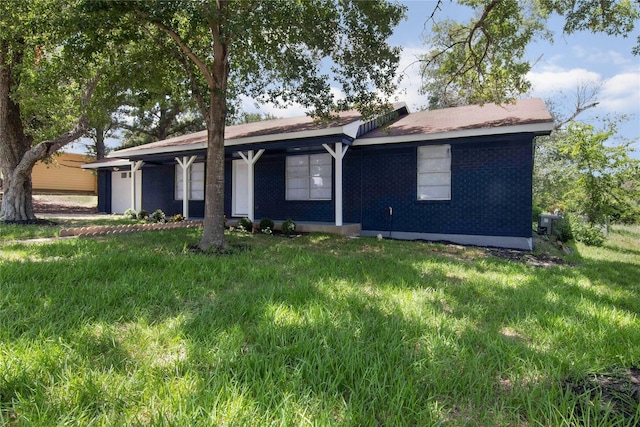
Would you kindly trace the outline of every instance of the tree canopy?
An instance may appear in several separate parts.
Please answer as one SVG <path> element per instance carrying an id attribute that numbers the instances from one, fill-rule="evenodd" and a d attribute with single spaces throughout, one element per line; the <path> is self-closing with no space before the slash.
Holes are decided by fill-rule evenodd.
<path id="1" fill-rule="evenodd" d="M 586 0 L 567 1 L 561 0 L 533 0 L 524 2 L 516 0 L 458 0 L 460 4 L 469 6 L 475 10 L 475 16 L 466 23 L 455 20 L 437 20 L 439 10 L 443 5 L 443 0 L 438 0 L 429 20 L 432 32 L 425 42 L 433 48 L 420 59 L 424 83 L 423 90 L 429 94 L 430 108 L 442 108 L 447 106 L 489 102 L 501 103 L 510 101 L 531 88 L 525 76 L 531 69 L 531 63 L 525 58 L 526 48 L 533 40 L 540 38 L 554 39 L 546 27 L 547 20 L 556 13 L 564 18 L 563 32 L 569 34 L 580 31 L 627 36 L 632 33 L 640 17 L 640 3 L 627 0 L 606 0 L 602 1 Z M 640 54 L 640 36 L 637 45 L 633 50 L 634 55 Z"/>
<path id="2" fill-rule="evenodd" d="M 402 6 L 381 0 L 373 1 L 318 1 L 304 0 L 294 2 L 287 0 L 257 1 L 135 1 L 105 0 L 101 1 L 85 1 L 84 6 L 87 11 L 134 17 L 149 31 L 158 30 L 174 43 L 180 53 L 173 57 L 181 66 L 190 91 L 207 125 L 208 136 L 206 173 L 204 229 L 200 249 L 225 246 L 223 229 L 224 217 L 224 130 L 231 100 L 242 93 L 261 101 L 271 101 L 284 106 L 296 101 L 315 115 L 329 116 L 332 111 L 356 107 L 366 115 L 385 107 L 386 99 L 394 90 L 394 77 L 401 49 L 389 46 L 386 41 L 405 13 Z M 340 85 L 343 97 L 337 100 L 331 89 L 332 85 Z"/>

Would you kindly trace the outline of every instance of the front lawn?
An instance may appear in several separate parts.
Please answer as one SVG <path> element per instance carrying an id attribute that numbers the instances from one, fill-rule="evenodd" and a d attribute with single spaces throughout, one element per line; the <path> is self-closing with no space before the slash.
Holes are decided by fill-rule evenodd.
<path id="1" fill-rule="evenodd" d="M 226 255 L 205 255 L 188 250 L 200 238 L 197 228 L 29 244 L 0 242 L 0 424 L 19 425 L 353 425 L 607 425 L 636 426 L 640 421 L 638 395 L 626 375 L 640 366 L 640 227 L 617 228 L 603 249 L 578 246 L 577 264 L 546 266 L 493 256 L 483 249 L 414 242 L 346 238 L 316 234 L 292 238 L 234 233 L 227 235 L 235 250 Z M 616 394 L 602 386 L 610 383 L 616 377 Z"/>

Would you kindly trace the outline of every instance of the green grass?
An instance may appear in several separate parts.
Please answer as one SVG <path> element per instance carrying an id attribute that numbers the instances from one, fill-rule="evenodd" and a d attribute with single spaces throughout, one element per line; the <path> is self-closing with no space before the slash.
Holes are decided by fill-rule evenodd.
<path id="1" fill-rule="evenodd" d="M 617 228 L 603 249 L 577 245 L 576 265 L 541 268 L 488 256 L 482 249 L 413 242 L 345 238 L 315 234 L 291 239 L 258 235 L 229 234 L 231 244 L 248 249 L 217 257 L 190 252 L 187 246 L 198 242 L 197 228 L 32 244 L 0 243 L 0 424 L 19 425 L 382 425 L 638 425 L 640 412 L 625 413 L 605 402 L 601 404 L 566 387 L 592 374 L 640 365 L 640 227 Z"/>

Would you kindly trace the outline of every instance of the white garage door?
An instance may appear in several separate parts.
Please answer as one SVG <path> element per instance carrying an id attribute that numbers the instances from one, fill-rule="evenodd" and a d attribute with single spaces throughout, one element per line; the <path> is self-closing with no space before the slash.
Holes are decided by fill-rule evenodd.
<path id="1" fill-rule="evenodd" d="M 112 213 L 122 214 L 127 209 L 132 208 L 131 203 L 131 171 L 119 171 L 117 172 L 112 172 L 112 200 L 111 209 Z M 141 207 L 141 193 L 142 171 L 138 170 L 136 173 L 136 204 L 138 211 Z"/>

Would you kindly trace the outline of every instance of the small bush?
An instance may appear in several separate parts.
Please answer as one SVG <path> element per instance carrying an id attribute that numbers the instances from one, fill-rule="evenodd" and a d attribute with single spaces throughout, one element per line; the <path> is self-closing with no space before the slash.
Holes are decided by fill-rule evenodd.
<path id="1" fill-rule="evenodd" d="M 289 219 L 288 219 L 282 223 L 281 228 L 282 233 L 286 235 L 289 235 L 294 233 L 296 229 L 296 224 L 293 220 Z"/>
<path id="2" fill-rule="evenodd" d="M 164 212 L 160 209 L 156 209 L 151 215 L 151 219 L 155 222 L 163 223 L 166 221 L 166 217 Z"/>
<path id="3" fill-rule="evenodd" d="M 275 226 L 274 222 L 271 219 L 267 218 L 262 218 L 259 224 L 259 228 L 262 232 L 266 232 L 264 231 L 267 230 L 273 231 Z"/>
<path id="4" fill-rule="evenodd" d="M 587 222 L 578 216 L 571 216 L 571 227 L 573 234 L 575 240 L 589 246 L 602 246 L 605 241 L 605 237 L 600 226 L 587 224 Z"/>
<path id="5" fill-rule="evenodd" d="M 544 213 L 542 208 L 539 205 L 535 204 L 533 206 L 532 214 L 533 212 L 532 218 L 532 222 L 537 223 L 538 219 L 540 214 Z"/>
<path id="6" fill-rule="evenodd" d="M 552 226 L 552 231 L 554 236 L 561 242 L 566 243 L 574 238 L 572 231 L 572 225 L 570 219 L 567 217 L 563 217 L 558 220 L 554 220 Z"/>
<path id="7" fill-rule="evenodd" d="M 185 219 L 182 214 L 176 214 L 172 216 L 171 216 L 169 220 L 169 222 L 180 222 L 185 220 Z"/>
<path id="8" fill-rule="evenodd" d="M 253 227 L 253 223 L 252 222 L 249 218 L 245 217 L 242 217 L 238 222 L 238 227 L 241 231 L 252 232 Z"/>
<path id="9" fill-rule="evenodd" d="M 134 209 L 130 208 L 129 208 L 124 211 L 123 215 L 130 218 L 131 219 L 136 219 L 137 217 L 137 213 Z"/>
<path id="10" fill-rule="evenodd" d="M 141 209 L 137 214 L 137 218 L 141 220 L 146 220 L 149 218 L 149 214 L 147 210 Z"/>

